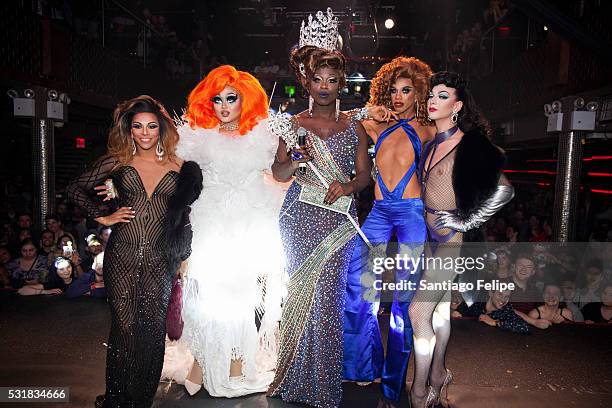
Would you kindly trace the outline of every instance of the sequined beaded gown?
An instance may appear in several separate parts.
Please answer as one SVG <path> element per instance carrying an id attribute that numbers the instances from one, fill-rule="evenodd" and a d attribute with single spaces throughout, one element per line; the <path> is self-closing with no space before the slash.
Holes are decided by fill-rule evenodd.
<path id="1" fill-rule="evenodd" d="M 128 206 L 135 210 L 135 218 L 129 223 L 119 223 L 114 226 L 105 252 L 104 267 L 104 280 L 111 312 L 111 325 L 107 353 L 105 408 L 150 407 L 158 385 L 164 358 L 165 322 L 173 274 L 168 271 L 163 248 L 164 222 L 169 200 L 176 190 L 179 173 L 172 171 L 166 173 L 149 198 L 137 170 L 130 166 L 120 166 L 114 157 L 100 160 L 68 187 L 67 192 L 71 200 L 85 209 L 90 217 L 95 218 L 103 215 L 98 201 L 92 200 L 91 195 L 94 187 L 102 184 L 106 178 L 112 178 L 118 194 L 115 204 L 119 207 Z"/>
<path id="2" fill-rule="evenodd" d="M 299 173 L 287 192 L 280 216 L 280 226 L 289 277 L 288 292 L 281 321 L 281 343 L 275 378 L 269 390 L 271 396 L 280 396 L 283 400 L 303 403 L 319 407 L 338 407 L 342 396 L 343 321 L 344 297 L 348 265 L 354 248 L 356 232 L 346 215 L 301 202 L 298 198 L 303 185 L 316 186 L 325 190 L 311 169 L 307 168 L 306 174 Z M 323 140 L 311 132 L 307 134 L 306 143 L 315 165 L 330 184 L 333 180 L 348 182 L 353 171 L 358 140 L 354 121 L 348 128 Z M 356 219 L 356 210 L 353 202 L 350 209 L 351 216 Z M 294 122 L 294 128 L 300 125 Z"/>

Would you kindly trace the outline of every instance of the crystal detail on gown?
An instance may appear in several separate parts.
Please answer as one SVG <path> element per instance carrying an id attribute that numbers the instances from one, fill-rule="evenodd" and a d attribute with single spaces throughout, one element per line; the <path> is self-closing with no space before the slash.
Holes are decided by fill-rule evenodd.
<path id="1" fill-rule="evenodd" d="M 283 317 L 281 321 L 281 345 L 275 379 L 269 390 L 270 395 L 279 396 L 286 401 L 298 402 L 320 407 L 338 407 L 342 396 L 343 312 L 347 269 L 355 242 L 355 230 L 345 215 L 299 201 L 298 197 L 303 184 L 321 186 L 318 179 L 308 167 L 305 175 L 299 175 L 289 189 L 281 209 L 280 226 L 289 277 L 287 298 L 283 307 Z M 354 168 L 356 149 L 358 142 L 354 121 L 343 130 L 323 139 L 308 131 L 306 143 L 314 163 L 328 182 L 336 179 L 342 182 L 349 180 Z M 350 216 L 357 217 L 354 202 L 349 212 Z"/>

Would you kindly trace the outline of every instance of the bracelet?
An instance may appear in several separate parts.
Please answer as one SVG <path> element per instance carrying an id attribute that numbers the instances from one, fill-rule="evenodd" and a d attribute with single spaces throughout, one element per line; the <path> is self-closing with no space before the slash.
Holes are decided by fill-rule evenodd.
<path id="1" fill-rule="evenodd" d="M 353 117 L 354 120 L 360 121 L 365 120 L 372 119 L 372 118 L 369 113 L 369 111 L 367 107 L 363 107 L 363 108 L 357 110 L 357 111 Z"/>

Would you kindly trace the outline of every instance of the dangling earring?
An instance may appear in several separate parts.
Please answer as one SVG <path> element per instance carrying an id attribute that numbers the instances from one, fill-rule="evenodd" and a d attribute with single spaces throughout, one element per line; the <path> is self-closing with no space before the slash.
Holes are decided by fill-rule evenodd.
<path id="1" fill-rule="evenodd" d="M 312 116 L 314 102 L 314 98 L 313 97 L 309 95 L 309 106 L 308 110 L 309 116 L 313 117 Z"/>
<path id="2" fill-rule="evenodd" d="M 156 150 L 156 155 L 158 160 L 161 161 L 163 160 L 164 152 L 164 151 L 161 145 L 161 137 L 159 137 L 158 140 Z"/>
<path id="3" fill-rule="evenodd" d="M 415 118 L 417 118 L 418 119 L 420 115 L 419 114 L 419 104 L 418 99 L 415 99 L 416 108 L 415 111 Z"/>
<path id="4" fill-rule="evenodd" d="M 132 151 L 132 155 L 135 155 L 137 151 L 137 149 L 133 136 L 131 138 L 132 147 L 133 147 Z"/>
<path id="5" fill-rule="evenodd" d="M 451 116 L 451 122 L 454 124 L 456 124 L 458 120 L 458 113 L 454 111 L 453 112 Z"/>
<path id="6" fill-rule="evenodd" d="M 337 97 L 336 102 L 335 120 L 337 123 L 339 119 L 340 107 L 340 99 L 338 98 Z"/>

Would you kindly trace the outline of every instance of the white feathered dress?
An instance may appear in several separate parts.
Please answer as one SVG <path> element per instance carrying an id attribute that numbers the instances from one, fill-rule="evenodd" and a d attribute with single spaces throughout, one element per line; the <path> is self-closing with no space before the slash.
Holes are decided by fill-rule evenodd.
<path id="1" fill-rule="evenodd" d="M 199 199 L 192 205 L 191 220 L 193 233 L 192 253 L 188 261 L 187 278 L 184 286 L 183 305 L 184 330 L 181 342 L 185 342 L 203 370 L 203 387 L 214 397 L 233 397 L 266 391 L 273 378 L 276 361 L 278 325 L 280 319 L 284 268 L 278 221 L 282 192 L 278 185 L 265 181 L 265 173 L 270 171 L 278 145 L 278 139 L 269 132 L 264 118 L 246 135 L 230 136 L 218 133 L 218 129 L 190 128 L 188 124 L 179 127 L 180 140 L 176 154 L 183 159 L 196 161 L 203 170 L 203 189 Z M 243 376 L 229 378 L 231 359 L 241 360 Z M 264 315 L 258 332 L 255 321 L 255 310 Z"/>

